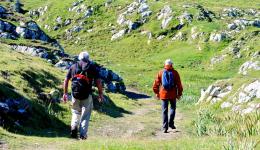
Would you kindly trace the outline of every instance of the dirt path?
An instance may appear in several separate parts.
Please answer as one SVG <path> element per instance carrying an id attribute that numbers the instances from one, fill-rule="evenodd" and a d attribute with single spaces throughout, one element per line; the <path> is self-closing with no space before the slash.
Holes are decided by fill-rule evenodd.
<path id="1" fill-rule="evenodd" d="M 94 135 L 99 135 L 103 137 L 131 138 L 144 138 L 161 140 L 170 139 L 174 139 L 182 135 L 182 131 L 179 129 L 175 130 L 171 130 L 167 133 L 163 133 L 161 130 L 161 107 L 159 101 L 154 101 L 152 97 L 144 94 L 132 89 L 127 89 L 130 94 L 135 97 L 140 97 L 136 99 L 140 106 L 133 110 L 127 110 L 132 112 L 132 114 L 126 114 L 122 117 L 116 118 L 113 119 L 113 122 L 109 121 L 110 122 L 104 122 L 104 125 L 101 126 L 94 131 Z M 178 112 L 177 111 L 175 121 L 177 124 L 183 119 L 183 115 Z"/>

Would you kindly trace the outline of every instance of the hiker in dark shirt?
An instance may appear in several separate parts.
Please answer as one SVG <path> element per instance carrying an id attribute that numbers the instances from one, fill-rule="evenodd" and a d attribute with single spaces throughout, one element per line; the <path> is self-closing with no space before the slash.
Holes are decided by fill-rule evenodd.
<path id="1" fill-rule="evenodd" d="M 95 80 L 95 82 L 98 88 L 99 96 L 98 100 L 101 102 L 103 101 L 103 96 L 101 80 L 100 80 L 97 66 L 91 61 L 90 61 L 88 52 L 81 52 L 78 57 L 79 61 L 75 64 L 71 66 L 68 72 L 64 81 L 64 92 L 63 99 L 65 103 L 68 99 L 68 86 L 69 80 L 72 80 L 72 107 L 71 112 L 72 110 L 71 129 L 71 137 L 73 138 L 77 138 L 78 130 L 78 125 L 79 127 L 80 139 L 87 139 L 87 137 L 89 122 L 90 117 L 93 106 L 92 91 L 92 84 Z"/>

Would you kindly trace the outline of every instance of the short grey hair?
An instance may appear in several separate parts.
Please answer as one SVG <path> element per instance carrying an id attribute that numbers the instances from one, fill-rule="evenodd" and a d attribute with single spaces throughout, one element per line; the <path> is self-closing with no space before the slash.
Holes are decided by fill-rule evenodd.
<path id="1" fill-rule="evenodd" d="M 172 65 L 173 63 L 171 59 L 166 59 L 165 61 L 165 65 Z"/>
<path id="2" fill-rule="evenodd" d="M 89 61 L 89 53 L 86 51 L 84 51 L 80 53 L 78 57 L 79 60 L 85 61 Z"/>

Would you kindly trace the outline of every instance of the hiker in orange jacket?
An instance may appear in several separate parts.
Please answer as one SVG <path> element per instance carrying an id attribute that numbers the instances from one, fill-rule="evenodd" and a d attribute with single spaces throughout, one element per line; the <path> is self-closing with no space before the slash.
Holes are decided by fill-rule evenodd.
<path id="1" fill-rule="evenodd" d="M 171 129 L 176 129 L 175 124 L 174 126 L 174 121 L 176 110 L 176 102 L 177 98 L 179 100 L 182 95 L 183 88 L 179 74 L 173 67 L 173 63 L 170 59 L 167 59 L 164 65 L 164 69 L 160 71 L 157 75 L 153 85 L 153 90 L 156 95 L 157 98 L 162 100 L 162 107 L 163 127 L 163 132 L 167 134 L 168 127 L 173 128 Z M 168 121 L 168 107 L 169 101 L 171 105 L 170 108 L 170 117 Z"/>

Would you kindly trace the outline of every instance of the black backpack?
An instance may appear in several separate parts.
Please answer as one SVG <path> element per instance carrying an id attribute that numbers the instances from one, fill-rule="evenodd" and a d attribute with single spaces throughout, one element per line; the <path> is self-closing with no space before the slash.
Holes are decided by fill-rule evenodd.
<path id="1" fill-rule="evenodd" d="M 92 79 L 88 78 L 86 74 L 90 66 L 90 62 L 84 69 L 85 70 L 80 69 L 83 67 L 81 67 L 78 62 L 76 65 L 76 73 L 72 79 L 72 83 L 71 85 L 72 91 L 72 95 L 75 99 L 82 100 L 87 99 L 89 95 L 92 91 Z"/>

